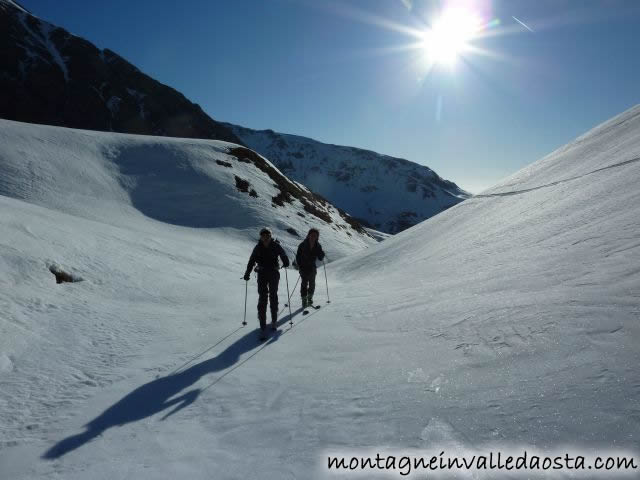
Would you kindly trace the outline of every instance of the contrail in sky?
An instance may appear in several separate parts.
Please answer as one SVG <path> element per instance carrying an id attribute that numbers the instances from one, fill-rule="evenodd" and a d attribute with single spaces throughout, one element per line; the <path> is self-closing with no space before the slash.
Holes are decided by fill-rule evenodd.
<path id="1" fill-rule="evenodd" d="M 402 1 L 408 10 L 411 11 L 413 6 L 412 3 L 414 2 L 411 0 L 402 0 Z"/>
<path id="2" fill-rule="evenodd" d="M 524 23 L 514 16 L 512 16 L 512 18 L 528 30 L 533 33 L 534 33 L 534 30 L 532 29 Z"/>

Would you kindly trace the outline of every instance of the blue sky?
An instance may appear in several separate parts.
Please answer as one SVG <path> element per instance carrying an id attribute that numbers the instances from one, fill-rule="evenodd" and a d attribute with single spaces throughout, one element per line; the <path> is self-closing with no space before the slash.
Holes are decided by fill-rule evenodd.
<path id="1" fill-rule="evenodd" d="M 158 80 L 173 87 L 198 104 L 215 119 L 257 129 L 266 129 L 306 136 L 323 142 L 361 147 L 427 165 L 444 177 L 475 193 L 568 142 L 594 126 L 640 102 L 640 2 L 631 0 L 186 0 L 182 2 L 163 0 L 88 2 L 84 0 L 21 0 L 21 4 L 38 16 L 83 37 L 102 48 L 110 48 Z M 490 55 L 467 52 L 451 67 L 437 65 L 429 70 L 424 48 L 405 48 L 418 40 L 406 32 L 427 30 L 442 9 L 456 1 L 482 12 L 485 23 L 494 22 L 470 43 Z"/>

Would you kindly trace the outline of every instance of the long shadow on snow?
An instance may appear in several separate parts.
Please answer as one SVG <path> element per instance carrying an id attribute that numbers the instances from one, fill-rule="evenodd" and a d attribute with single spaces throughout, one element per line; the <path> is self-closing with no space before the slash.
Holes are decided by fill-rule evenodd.
<path id="1" fill-rule="evenodd" d="M 193 403 L 204 389 L 196 388 L 176 397 L 175 396 L 199 380 L 204 375 L 226 369 L 237 363 L 241 355 L 255 349 L 259 350 L 278 339 L 279 335 L 273 335 L 266 344 L 256 344 L 257 335 L 256 330 L 252 330 L 227 348 L 217 356 L 194 365 L 186 369 L 152 381 L 139 387 L 124 397 L 97 417 L 85 425 L 86 431 L 82 433 L 65 438 L 52 447 L 42 457 L 46 459 L 56 459 L 82 446 L 112 427 L 119 426 L 144 419 L 174 406 L 174 408 L 164 416 L 163 420 Z M 279 321 L 279 326 L 289 321 L 288 315 Z M 298 309 L 293 315 L 298 313 L 303 309 Z"/>

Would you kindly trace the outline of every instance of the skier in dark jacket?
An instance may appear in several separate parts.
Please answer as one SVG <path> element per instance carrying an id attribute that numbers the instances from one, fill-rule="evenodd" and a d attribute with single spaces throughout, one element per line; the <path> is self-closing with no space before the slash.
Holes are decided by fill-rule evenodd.
<path id="1" fill-rule="evenodd" d="M 319 236 L 319 232 L 316 228 L 311 228 L 308 233 L 306 239 L 301 242 L 297 250 L 296 258 L 296 262 L 301 278 L 301 287 L 300 291 L 302 299 L 302 304 L 303 308 L 313 305 L 313 296 L 315 289 L 316 265 L 316 259 L 323 261 L 325 255 L 318 240 Z"/>
<path id="2" fill-rule="evenodd" d="M 245 271 L 244 280 L 249 281 L 251 271 L 257 263 L 259 300 L 257 306 L 261 332 L 261 339 L 266 339 L 266 310 L 268 300 L 270 304 L 272 322 L 272 329 L 277 329 L 278 300 L 277 293 L 280 275 L 278 271 L 279 269 L 278 257 L 282 258 L 283 268 L 289 267 L 289 260 L 282 247 L 277 240 L 272 240 L 271 233 L 268 229 L 264 228 L 260 232 L 260 240 L 253 250 Z"/>

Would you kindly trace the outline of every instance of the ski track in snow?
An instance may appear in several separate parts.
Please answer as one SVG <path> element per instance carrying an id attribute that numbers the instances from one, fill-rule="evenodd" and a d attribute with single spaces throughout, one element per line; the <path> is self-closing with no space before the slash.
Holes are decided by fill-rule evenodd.
<path id="1" fill-rule="evenodd" d="M 526 189 L 507 192 L 488 194 L 479 194 L 474 196 L 473 198 L 487 198 L 518 195 L 541 189 L 573 181 L 587 176 L 614 168 L 619 168 L 640 161 L 640 156 L 632 159 L 601 168 L 579 176 L 553 182 L 548 184 Z"/>

